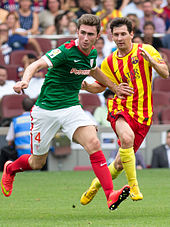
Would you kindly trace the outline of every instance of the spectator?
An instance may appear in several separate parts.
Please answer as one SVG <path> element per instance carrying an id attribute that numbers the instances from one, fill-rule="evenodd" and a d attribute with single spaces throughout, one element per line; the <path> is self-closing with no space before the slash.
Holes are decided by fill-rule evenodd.
<path id="1" fill-rule="evenodd" d="M 9 12 L 6 18 L 6 22 L 8 26 L 9 31 L 8 29 L 9 36 L 10 36 L 16 33 L 21 35 L 25 35 L 25 37 L 28 33 L 29 32 L 25 31 L 26 30 L 19 27 L 20 26 L 19 24 L 18 15 L 14 12 Z"/>
<path id="2" fill-rule="evenodd" d="M 0 2 L 0 7 L 8 11 L 12 12 L 13 11 L 17 11 L 19 8 L 19 1 L 17 0 L 10 1 L 2 0 Z"/>
<path id="3" fill-rule="evenodd" d="M 94 113 L 94 118 L 95 118 L 97 123 L 102 126 L 110 127 L 110 123 L 111 122 L 107 121 L 107 116 L 108 112 L 107 107 L 107 103 L 108 99 L 112 99 L 114 97 L 114 93 L 110 90 L 108 89 L 104 92 L 103 96 L 104 94 L 105 101 L 105 105 L 103 106 L 97 107 Z"/>
<path id="4" fill-rule="evenodd" d="M 92 10 L 93 2 L 92 0 L 78 0 L 79 8 L 80 9 L 76 12 L 75 13 L 77 17 L 78 18 L 79 18 L 84 14 L 94 14 L 96 13 Z"/>
<path id="5" fill-rule="evenodd" d="M 33 2 L 31 6 L 31 10 L 34 12 L 39 13 L 43 11 L 46 5 L 47 0 L 34 0 L 31 2 Z"/>
<path id="6" fill-rule="evenodd" d="M 156 0 L 154 1 L 153 14 L 163 19 L 164 21 L 166 17 L 166 15 L 162 6 L 163 0 Z"/>
<path id="7" fill-rule="evenodd" d="M 164 10 L 165 15 L 166 13 L 165 25 L 166 23 L 166 30 L 169 34 L 170 30 L 170 0 L 167 0 L 167 5 L 163 8 Z"/>
<path id="8" fill-rule="evenodd" d="M 101 37 L 96 41 L 95 45 L 96 51 L 97 49 L 97 55 L 96 64 L 99 68 L 100 67 L 102 62 L 106 56 L 105 56 L 103 52 L 104 44 L 104 39 L 105 38 Z"/>
<path id="9" fill-rule="evenodd" d="M 39 15 L 39 21 L 40 33 L 45 34 L 46 34 L 46 29 L 50 26 L 54 25 L 54 20 L 57 15 L 59 15 L 59 13 L 60 5 L 59 0 L 47 0 L 46 7 L 44 11 L 42 11 Z"/>
<path id="10" fill-rule="evenodd" d="M 154 168 L 170 168 L 170 130 L 168 130 L 167 133 L 166 140 L 166 144 L 160 145 L 160 146 L 155 148 L 154 150 L 153 148 L 152 155 L 152 160 L 151 167 Z"/>
<path id="11" fill-rule="evenodd" d="M 164 49 L 165 48 L 170 49 L 170 34 L 166 34 L 166 35 L 162 37 L 162 41 Z"/>
<path id="12" fill-rule="evenodd" d="M 20 27 L 26 30 L 28 34 L 29 35 L 34 34 L 38 34 L 39 22 L 38 14 L 32 11 L 31 8 L 31 0 L 19 0 L 19 5 L 20 7 L 18 12 L 19 18 Z"/>
<path id="13" fill-rule="evenodd" d="M 106 35 L 103 36 L 104 40 L 104 49 L 103 47 L 104 56 L 108 56 L 109 55 L 115 50 L 116 50 L 116 45 L 114 41 L 112 39 L 112 35 L 111 31 L 110 26 L 111 21 L 109 21 L 107 25 Z"/>
<path id="14" fill-rule="evenodd" d="M 122 9 L 122 12 L 123 16 L 127 16 L 129 14 L 136 14 L 138 18 L 142 18 L 144 16 L 142 2 L 141 0 L 132 0 L 127 6 Z"/>
<path id="15" fill-rule="evenodd" d="M 140 29 L 139 30 L 139 26 L 140 22 L 136 14 L 128 14 L 127 16 L 132 22 L 132 24 L 134 35 L 139 34 L 141 34 L 142 33 Z"/>
<path id="16" fill-rule="evenodd" d="M 100 17 L 101 21 L 102 33 L 104 34 L 106 33 L 106 29 L 108 21 L 111 20 L 116 17 L 122 17 L 122 14 L 120 10 L 115 9 L 115 0 L 103 0 L 103 5 L 102 10 L 96 13 L 96 15 Z"/>
<path id="17" fill-rule="evenodd" d="M 68 28 L 69 35 L 76 35 L 77 33 L 77 23 L 74 21 L 69 21 Z"/>
<path id="18" fill-rule="evenodd" d="M 143 44 L 143 40 L 141 36 L 139 35 L 134 35 L 133 40 L 132 38 L 133 43 Z"/>
<path id="19" fill-rule="evenodd" d="M 154 23 L 155 27 L 155 32 L 158 33 L 165 33 L 165 23 L 163 19 L 158 17 L 157 16 L 153 14 L 153 5 L 151 1 L 147 0 L 145 0 L 143 4 L 144 17 L 140 18 L 140 29 L 143 33 L 143 27 L 146 22 L 150 21 Z"/>
<path id="20" fill-rule="evenodd" d="M 1 49 L 3 56 L 4 54 L 4 59 L 6 64 L 9 64 L 10 55 L 12 51 L 17 50 L 23 50 L 26 44 L 32 44 L 32 45 L 37 53 L 38 56 L 41 56 L 41 49 L 38 43 L 35 39 L 31 38 L 29 38 L 22 36 L 18 34 L 14 34 L 10 36 L 8 34 L 8 27 L 6 23 L 2 23 L 1 25 L 0 23 L 0 51 Z"/>
<path id="21" fill-rule="evenodd" d="M 46 34 L 50 35 L 55 34 L 69 34 L 68 26 L 69 24 L 69 20 L 67 16 L 67 12 L 65 12 L 65 13 L 57 15 L 55 18 L 55 25 L 49 26 L 46 30 Z"/>
<path id="22" fill-rule="evenodd" d="M 143 30 L 144 32 L 143 42 L 146 44 L 150 44 L 151 45 L 157 50 L 160 50 L 158 49 L 163 47 L 163 45 L 160 38 L 156 37 L 153 36 L 155 32 L 155 24 L 154 26 L 153 22 L 149 21 L 145 23 L 144 26 Z"/>
<path id="23" fill-rule="evenodd" d="M 15 81 L 11 80 L 8 80 L 7 69 L 3 66 L 0 65 L 0 98 L 1 100 L 3 96 L 13 94 L 15 93 L 13 89 L 14 84 L 15 86 Z"/>
<path id="24" fill-rule="evenodd" d="M 26 90 L 25 88 L 24 93 L 30 97 L 32 99 L 36 99 L 40 93 L 41 88 L 44 81 L 43 73 L 40 69 L 40 71 L 36 72 L 32 78 L 31 78 L 30 83 L 31 87 L 30 85 Z M 26 67 L 32 63 L 37 60 L 37 57 L 32 54 L 28 54 L 23 57 L 22 61 L 24 65 L 24 67 L 22 73 L 20 71 L 20 77 L 22 77 L 25 69 L 26 69 Z"/>
<path id="25" fill-rule="evenodd" d="M 30 121 L 31 123 L 30 115 L 30 111 L 34 104 L 33 100 L 27 97 L 28 98 L 24 98 L 22 105 L 25 112 L 21 115 L 17 117 L 13 118 L 13 119 L 10 125 L 6 138 L 8 145 L 7 147 L 2 148 L 0 158 L 0 170 L 3 171 L 3 167 L 6 161 L 12 159 L 13 161 L 17 159 L 19 157 L 24 154 L 31 154 L 30 137 L 30 125 L 31 127 Z"/>
<path id="26" fill-rule="evenodd" d="M 0 171 L 4 171 L 3 170 L 4 165 L 7 160 L 11 160 L 13 161 L 24 154 L 31 154 L 30 135 L 31 120 L 30 113 L 31 109 L 34 105 L 34 101 L 27 97 L 25 98 L 24 98 L 22 103 L 23 109 L 25 112 L 21 115 L 12 119 L 6 138 L 7 142 L 8 142 L 8 146 L 4 147 L 1 149 L 0 160 Z M 47 162 L 44 167 L 40 170 L 47 170 Z"/>
<path id="27" fill-rule="evenodd" d="M 7 14 L 8 16 L 8 11 L 4 9 L 0 8 L 0 23 L 4 23 L 6 19 Z"/>

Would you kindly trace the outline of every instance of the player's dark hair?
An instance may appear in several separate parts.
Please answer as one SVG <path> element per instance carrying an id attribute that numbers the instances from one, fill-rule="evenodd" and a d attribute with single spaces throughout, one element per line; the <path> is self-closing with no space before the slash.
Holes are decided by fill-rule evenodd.
<path id="1" fill-rule="evenodd" d="M 110 95 L 114 95 L 112 96 L 116 95 L 111 91 L 112 90 L 106 89 L 103 95 L 104 95 L 104 96 L 106 100 L 109 96 Z"/>
<path id="2" fill-rule="evenodd" d="M 153 22 L 152 21 L 149 21 L 145 22 L 145 23 L 143 27 L 144 30 L 146 27 L 146 26 L 151 25 L 155 31 L 155 26 Z"/>
<path id="3" fill-rule="evenodd" d="M 168 131 L 167 129 L 167 134 L 170 133 L 170 128 Z"/>
<path id="4" fill-rule="evenodd" d="M 6 67 L 2 65 L 0 65 L 0 69 L 3 69 L 7 71 Z"/>
<path id="5" fill-rule="evenodd" d="M 101 22 L 99 17 L 95 15 L 89 14 L 84 14 L 79 18 L 78 22 L 78 26 L 77 24 L 78 29 L 80 29 L 80 27 L 82 24 L 92 26 L 96 26 L 97 32 L 97 34 L 99 34 L 101 26 Z"/>
<path id="6" fill-rule="evenodd" d="M 34 101 L 28 97 L 25 97 L 22 102 L 23 109 L 26 111 L 30 111 L 34 104 Z"/>
<path id="7" fill-rule="evenodd" d="M 117 18 L 119 17 L 115 18 L 111 21 L 110 28 L 112 33 L 114 31 L 112 30 L 116 27 L 120 27 L 124 25 L 126 25 L 129 32 L 130 33 L 133 31 L 132 24 L 131 20 L 129 18 L 125 17 Z"/>

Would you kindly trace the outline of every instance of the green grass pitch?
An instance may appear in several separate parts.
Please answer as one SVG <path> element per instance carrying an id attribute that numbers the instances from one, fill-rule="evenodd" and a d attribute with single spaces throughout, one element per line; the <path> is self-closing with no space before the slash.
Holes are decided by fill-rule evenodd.
<path id="1" fill-rule="evenodd" d="M 96 227 L 100 226 L 103 227 L 107 226 L 114 227 L 169 227 L 170 225 L 170 169 L 157 170 L 148 169 L 144 170 L 140 170 L 137 172 L 140 188 L 144 196 L 144 200 L 142 201 L 134 202 L 129 198 L 120 205 L 116 211 L 109 211 L 103 191 L 101 189 L 91 203 L 85 206 L 80 205 L 79 201 L 82 193 L 86 190 L 94 176 L 93 171 L 85 172 L 42 172 L 38 171 L 21 173 L 16 175 L 13 192 L 10 198 L 5 198 L 1 192 L 0 197 L 0 227 L 52 227 L 56 226 L 77 227 L 87 227 L 92 226 Z M 114 181 L 115 189 L 119 189 L 127 182 L 124 173 L 119 178 Z"/>

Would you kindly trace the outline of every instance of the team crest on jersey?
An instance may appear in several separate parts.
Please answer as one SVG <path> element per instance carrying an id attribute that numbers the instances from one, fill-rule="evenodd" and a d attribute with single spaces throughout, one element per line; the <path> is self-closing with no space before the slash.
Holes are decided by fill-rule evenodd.
<path id="1" fill-rule="evenodd" d="M 131 60 L 132 64 L 137 64 L 139 61 L 138 57 L 136 56 L 132 57 L 131 56 Z"/>
<path id="2" fill-rule="evenodd" d="M 90 65 L 92 68 L 94 61 L 94 59 L 90 59 Z"/>
<path id="3" fill-rule="evenodd" d="M 47 54 L 52 58 L 53 58 L 60 53 L 61 53 L 61 50 L 57 48 L 57 49 L 52 50 L 50 53 Z"/>

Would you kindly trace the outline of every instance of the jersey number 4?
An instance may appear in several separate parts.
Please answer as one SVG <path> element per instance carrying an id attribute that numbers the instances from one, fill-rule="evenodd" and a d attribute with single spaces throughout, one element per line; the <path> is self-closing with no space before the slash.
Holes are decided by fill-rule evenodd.
<path id="1" fill-rule="evenodd" d="M 38 141 L 39 144 L 41 140 L 40 136 L 40 133 L 39 131 L 35 137 L 35 140 Z"/>

